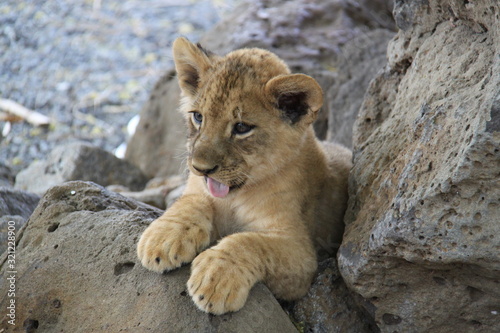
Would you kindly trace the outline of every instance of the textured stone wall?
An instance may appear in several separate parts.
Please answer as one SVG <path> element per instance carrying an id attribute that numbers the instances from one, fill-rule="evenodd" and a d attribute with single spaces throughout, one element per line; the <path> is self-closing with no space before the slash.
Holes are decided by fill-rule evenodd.
<path id="1" fill-rule="evenodd" d="M 350 179 L 350 200 L 346 218 L 346 232 L 338 257 L 340 270 L 349 287 L 364 297 L 366 309 L 371 313 L 382 332 L 500 332 L 500 21 L 499 1 L 416 1 L 395 1 L 394 16 L 400 31 L 388 46 L 388 65 L 370 85 L 354 128 L 354 166 Z"/>

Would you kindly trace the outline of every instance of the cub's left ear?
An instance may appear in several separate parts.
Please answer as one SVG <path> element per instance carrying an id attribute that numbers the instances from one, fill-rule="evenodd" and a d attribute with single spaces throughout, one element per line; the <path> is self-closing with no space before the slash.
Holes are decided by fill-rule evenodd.
<path id="1" fill-rule="evenodd" d="M 318 83 L 311 77 L 303 74 L 292 74 L 288 75 L 280 75 L 268 81 L 265 87 L 265 91 L 278 109 L 282 111 L 283 118 L 294 124 L 301 122 L 308 124 L 312 123 L 316 118 L 317 114 L 323 103 L 323 97 L 322 90 Z"/>

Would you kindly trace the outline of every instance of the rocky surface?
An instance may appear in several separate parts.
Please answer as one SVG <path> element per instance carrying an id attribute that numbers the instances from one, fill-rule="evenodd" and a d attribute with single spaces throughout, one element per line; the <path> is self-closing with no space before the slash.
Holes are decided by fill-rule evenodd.
<path id="1" fill-rule="evenodd" d="M 176 332 L 295 332 L 295 328 L 272 295 L 263 285 L 258 285 L 253 289 L 245 307 L 240 312 L 219 316 L 212 316 L 198 310 L 187 293 L 185 285 L 189 275 L 189 268 L 185 267 L 165 275 L 156 274 L 143 268 L 137 260 L 135 249 L 138 237 L 148 224 L 160 215 L 161 211 L 106 190 L 90 182 L 69 182 L 61 186 L 52 188 L 45 194 L 22 233 L 18 233 L 15 268 L 16 308 L 15 327 L 8 323 L 9 317 L 2 315 L 0 330 L 4 329 L 8 332 Z M 13 270 L 6 261 L 5 255 L 1 261 L 2 291 L 6 282 L 7 272 Z M 11 298 L 3 292 L 0 299 L 0 307 L 6 310 Z"/>
<path id="2" fill-rule="evenodd" d="M 175 75 L 175 71 L 170 71 L 161 78 L 156 84 L 147 102 L 141 111 L 139 123 L 134 134 L 130 140 L 127 147 L 125 159 L 138 166 L 144 173 L 150 177 L 159 177 L 173 175 L 182 173 L 186 169 L 184 156 L 186 149 L 186 131 L 184 119 L 181 114 L 177 110 L 180 100 L 180 89 Z"/>
<path id="3" fill-rule="evenodd" d="M 0 255 L 7 248 L 8 234 L 9 229 L 15 228 L 15 230 L 19 230 L 25 223 L 32 213 L 40 200 L 39 196 L 35 194 L 0 186 Z"/>
<path id="4" fill-rule="evenodd" d="M 355 297 L 347 288 L 338 270 L 336 261 L 333 257 L 320 263 L 318 267 L 318 271 L 311 288 L 306 296 L 294 303 L 290 311 L 297 322 L 304 332 L 327 333 L 369 333 L 377 330 L 375 323 L 370 321 L 370 317 L 365 314 L 362 307 L 356 304 Z"/>
<path id="5" fill-rule="evenodd" d="M 19 173 L 16 178 L 15 187 L 24 190 L 42 195 L 47 190 L 51 187 L 62 184 L 64 182 L 74 180 L 81 180 L 92 181 L 104 186 L 117 184 L 125 186 L 134 191 L 142 190 L 145 186 L 148 179 L 141 170 L 131 164 L 116 157 L 112 154 L 99 148 L 86 143 L 78 142 L 72 142 L 57 147 L 49 154 L 46 160 L 33 162 L 30 166 Z"/>
<path id="6" fill-rule="evenodd" d="M 13 188 L 0 187 L 0 216 L 11 215 L 16 215 L 28 219 L 31 214 L 37 205 L 40 198 L 38 195 L 31 193 L 19 190 L 11 189 Z"/>
<path id="7" fill-rule="evenodd" d="M 364 297 L 368 311 L 382 332 L 500 332 L 500 225 L 498 221 L 500 214 L 500 125 L 500 7 L 497 1 L 414 1 L 396 2 L 394 12 L 400 31 L 388 47 L 388 65 L 370 85 L 354 129 L 354 166 L 350 179 L 350 199 L 346 219 L 346 231 L 338 257 L 341 274 L 349 287 Z"/>
<path id="8" fill-rule="evenodd" d="M 124 196 L 153 206 L 161 209 L 165 209 L 181 195 L 176 193 L 181 189 L 183 189 L 186 182 L 185 178 L 181 176 L 170 176 L 172 177 L 158 178 L 154 178 L 150 180 L 142 191 L 132 191 L 125 186 L 119 185 L 112 185 L 105 187 L 109 190 L 119 193 Z"/>
<path id="9" fill-rule="evenodd" d="M 201 45 L 218 54 L 223 55 L 235 49 L 247 47 L 261 47 L 274 52 L 285 60 L 293 71 L 305 73 L 314 77 L 321 85 L 325 93 L 325 102 L 314 127 L 319 137 L 337 141 L 347 146 L 351 145 L 352 125 L 369 82 L 384 65 L 387 43 L 394 35 L 394 22 L 391 15 L 392 1 L 387 0 L 373 1 L 324 0 L 260 1 L 245 1 L 201 38 Z M 166 176 L 184 171 L 185 138 L 183 120 L 177 109 L 179 102 L 179 91 L 173 70 L 158 81 L 147 103 L 141 112 L 141 119 L 135 135 L 131 138 L 126 155 L 127 159 L 140 167 L 149 176 Z"/>
<path id="10" fill-rule="evenodd" d="M 0 187 L 12 187 L 14 184 L 15 179 L 14 174 L 10 167 L 1 162 L 0 163 Z"/>
<path id="11" fill-rule="evenodd" d="M 371 80 L 375 77 L 377 73 L 383 69 L 387 61 L 386 56 L 387 45 L 390 39 L 394 37 L 394 31 L 385 29 L 376 29 L 364 33 L 354 38 L 345 44 L 342 48 L 342 57 L 340 57 L 335 79 L 333 83 L 325 92 L 325 108 L 329 111 L 327 136 L 327 140 L 341 143 L 349 147 L 352 147 L 353 125 L 364 98 L 366 91 Z"/>

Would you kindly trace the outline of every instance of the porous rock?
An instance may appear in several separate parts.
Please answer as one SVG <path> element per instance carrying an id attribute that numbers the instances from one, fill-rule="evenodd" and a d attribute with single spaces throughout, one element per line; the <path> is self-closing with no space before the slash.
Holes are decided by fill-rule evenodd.
<path id="1" fill-rule="evenodd" d="M 24 190 L 42 195 L 48 189 L 53 186 L 59 185 L 67 181 L 77 180 L 92 181 L 104 186 L 115 184 L 123 185 L 135 191 L 143 189 L 148 179 L 141 170 L 130 163 L 116 157 L 110 153 L 95 146 L 81 142 L 72 142 L 57 147 L 48 155 L 46 160 L 33 162 L 29 167 L 21 171 L 16 177 L 15 188 Z"/>
<path id="2" fill-rule="evenodd" d="M 500 95 L 500 7 L 497 1 L 396 1 L 394 12 L 400 31 L 388 46 L 388 64 L 383 72 L 371 83 L 354 129 L 354 165 L 349 182 L 349 201 L 344 239 L 338 254 L 339 268 L 347 285 L 365 299 L 367 309 L 382 332 L 500 332 L 500 201 L 500 119 L 499 105 Z"/>
<path id="3" fill-rule="evenodd" d="M 10 332 L 24 332 L 34 328 L 41 332 L 216 332 L 293 332 L 295 328 L 267 288 L 260 284 L 253 288 L 247 303 L 239 312 L 215 317 L 198 310 L 187 293 L 185 286 L 189 276 L 189 266 L 163 275 L 151 272 L 143 268 L 136 257 L 136 245 L 141 232 L 161 214 L 160 210 L 109 191 L 93 183 L 77 181 L 51 188 L 45 195 L 29 220 L 23 233 L 18 235 L 18 246 L 16 250 L 15 277 L 16 298 L 15 327 L 8 323 L 9 317 L 2 316 L 0 328 Z M 3 291 L 8 272 L 13 270 L 3 256 L 1 260 L 0 274 Z M 1 294 L 0 307 L 6 309 L 11 299 L 6 292 Z"/>
<path id="4" fill-rule="evenodd" d="M 377 327 L 374 322 L 370 322 L 370 317 L 366 315 L 364 309 L 354 302 L 356 297 L 347 289 L 338 270 L 336 261 L 333 257 L 324 261 L 319 264 L 317 274 L 307 295 L 293 304 L 291 311 L 294 318 L 303 329 L 304 332 L 327 333 L 367 333 L 376 332 Z"/>
<path id="5" fill-rule="evenodd" d="M 275 0 L 269 1 L 245 1 L 200 39 L 203 47 L 219 55 L 223 55 L 236 49 L 248 47 L 259 47 L 272 51 L 285 60 L 293 72 L 305 73 L 315 78 L 323 88 L 325 100 L 314 125 L 318 138 L 334 140 L 347 146 L 351 145 L 351 129 L 365 91 L 370 81 L 385 62 L 386 45 L 395 32 L 391 13 L 392 0 L 363 1 L 335 0 L 299 0 L 289 1 Z M 174 71 L 168 71 L 157 83 L 147 103 L 141 111 L 141 121 L 127 148 L 126 159 L 137 165 L 150 177 L 177 174 L 184 170 L 185 132 L 182 116 L 177 112 L 180 93 Z"/>

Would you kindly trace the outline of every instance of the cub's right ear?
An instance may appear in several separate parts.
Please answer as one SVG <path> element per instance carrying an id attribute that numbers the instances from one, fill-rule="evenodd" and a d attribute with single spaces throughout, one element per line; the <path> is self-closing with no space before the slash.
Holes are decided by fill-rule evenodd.
<path id="1" fill-rule="evenodd" d="M 321 87 L 313 78 L 304 74 L 290 74 L 288 75 L 280 75 L 273 78 L 266 83 L 265 90 L 269 95 L 274 104 L 282 113 L 282 117 L 287 120 L 292 124 L 296 124 L 300 122 L 309 125 L 316 119 L 318 112 L 323 103 L 323 96 Z"/>
<path id="2" fill-rule="evenodd" d="M 210 53 L 203 49 L 200 45 L 196 45 L 188 41 L 186 38 L 180 37 L 175 40 L 173 44 L 173 55 L 180 86 L 183 92 L 188 96 L 194 96 L 198 90 L 200 79 L 205 73 L 211 65 Z"/>

